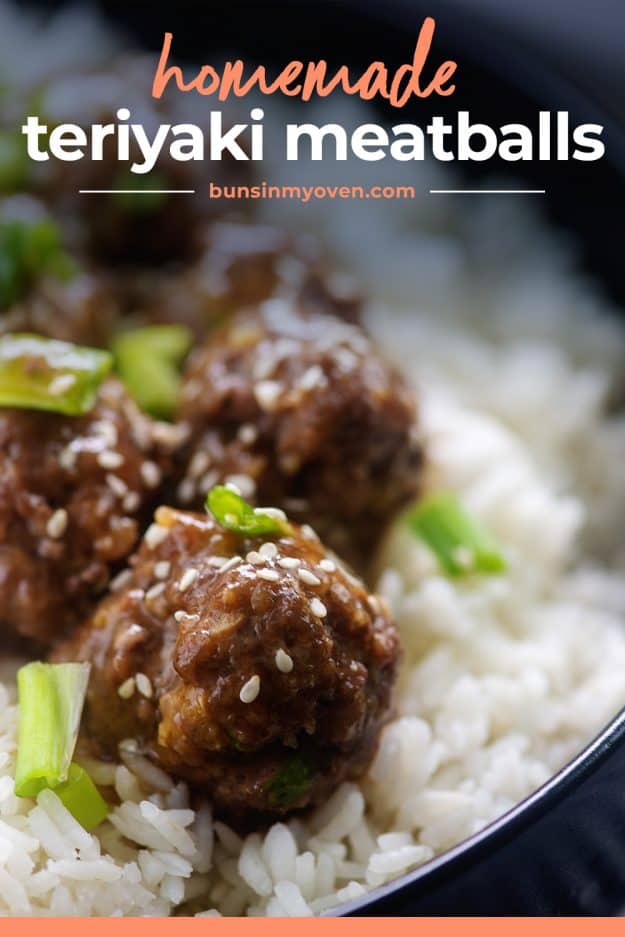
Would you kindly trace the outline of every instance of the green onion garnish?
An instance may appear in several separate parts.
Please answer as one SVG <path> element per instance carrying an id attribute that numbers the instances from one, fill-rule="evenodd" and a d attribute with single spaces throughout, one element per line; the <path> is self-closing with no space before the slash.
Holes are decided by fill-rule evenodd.
<path id="1" fill-rule="evenodd" d="M 304 797 L 308 794 L 312 783 L 314 774 L 307 759 L 298 754 L 294 754 L 270 782 L 266 789 L 270 805 L 284 807 L 294 806 Z"/>
<path id="2" fill-rule="evenodd" d="M 281 535 L 290 532 L 290 527 L 287 522 L 279 518 L 254 508 L 237 493 L 226 486 L 219 485 L 212 488 L 209 492 L 206 499 L 206 507 L 220 525 L 226 529 L 243 536 L 253 537 L 268 535 Z"/>
<path id="3" fill-rule="evenodd" d="M 99 349 L 84 347 L 27 333 L 13 333 L 0 337 L 0 406 L 44 410 L 75 416 L 88 412 L 94 405 L 99 387 L 112 365 L 111 354 Z"/>
<path id="4" fill-rule="evenodd" d="M 174 414 L 180 380 L 179 367 L 192 344 L 192 334 L 186 327 L 179 325 L 155 325 L 119 333 L 114 339 L 112 347 L 116 369 L 131 395 L 142 409 L 158 418 L 169 419 Z"/>
<path id="5" fill-rule="evenodd" d="M 51 664 L 33 661 L 18 670 L 17 679 L 20 711 L 19 724 L 19 739 L 15 783 L 15 794 L 20 797 L 34 797 L 45 788 L 54 788 L 68 780 L 74 749 L 76 744 L 89 675 L 90 665 L 86 663 Z"/>
<path id="6" fill-rule="evenodd" d="M 69 279 L 76 271 L 76 266 L 62 248 L 58 228 L 52 221 L 45 219 L 26 221 L 15 219 L 8 219 L 0 222 L 0 309 L 6 308 L 23 298 L 33 284 L 38 278 L 48 275 L 61 280 Z"/>
<path id="7" fill-rule="evenodd" d="M 69 768 L 68 779 L 52 789 L 66 808 L 87 832 L 95 829 L 106 817 L 108 813 L 108 807 L 95 785 L 85 770 L 79 765 L 72 762 Z"/>
<path id="8" fill-rule="evenodd" d="M 502 573 L 507 565 L 501 549 L 486 529 L 467 512 L 453 494 L 442 492 L 426 497 L 408 514 L 408 522 L 411 529 L 428 547 L 436 557 L 442 570 L 450 576 L 459 576 L 474 573 Z"/>

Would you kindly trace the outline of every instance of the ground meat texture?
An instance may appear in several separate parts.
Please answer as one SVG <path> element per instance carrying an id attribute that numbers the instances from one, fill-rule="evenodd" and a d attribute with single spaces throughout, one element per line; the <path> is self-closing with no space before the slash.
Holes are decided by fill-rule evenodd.
<path id="1" fill-rule="evenodd" d="M 216 222 L 206 227 L 204 247 L 197 261 L 181 270 L 150 271 L 133 269 L 118 274 L 120 304 L 137 317 L 148 322 L 181 323 L 189 327 L 203 341 L 208 330 L 222 323 L 240 309 L 257 304 L 273 296 L 291 299 L 310 312 L 330 312 L 350 321 L 356 321 L 360 308 L 360 297 L 351 278 L 329 273 L 318 244 L 313 237 L 292 235 L 275 227 L 250 223 Z"/>
<path id="2" fill-rule="evenodd" d="M 149 516 L 168 457 L 164 450 L 173 443 L 154 441 L 159 426 L 140 413 L 115 379 L 104 382 L 93 410 L 85 416 L 74 418 L 30 410 L 0 409 L 0 634 L 18 635 L 49 644 L 84 617 L 107 584 L 112 571 L 122 563 L 134 547 L 144 515 Z"/>
<path id="3" fill-rule="evenodd" d="M 357 566 L 362 568 L 381 532 L 399 508 L 417 493 L 423 453 L 415 434 L 415 404 L 404 379 L 380 358 L 362 331 L 327 315 L 295 313 L 292 305 L 278 300 L 265 303 L 258 312 L 238 314 L 229 325 L 213 335 L 190 359 L 182 384 L 179 417 L 191 427 L 190 441 L 183 454 L 184 465 L 175 495 L 183 506 L 200 505 L 210 485 L 229 480 L 240 486 L 243 496 L 260 504 L 278 504 L 298 521 L 311 523 L 329 545 Z"/>
<path id="4" fill-rule="evenodd" d="M 89 660 L 92 664 L 85 716 L 86 735 L 113 757 L 119 743 L 129 739 L 175 777 L 186 779 L 212 799 L 222 813 L 241 818 L 252 815 L 279 814 L 322 801 L 340 781 L 363 774 L 375 750 L 379 732 L 387 717 L 398 656 L 398 636 L 381 599 L 368 595 L 362 583 L 340 568 L 310 531 L 292 526 L 290 532 L 274 540 L 246 539 L 227 531 L 206 516 L 161 507 L 121 583 L 70 640 L 55 651 L 54 660 Z"/>
<path id="5" fill-rule="evenodd" d="M 100 273 L 84 272 L 80 271 L 66 282 L 49 277 L 40 280 L 21 301 L 0 313 L 0 333 L 13 332 L 31 332 L 78 344 L 106 347 L 119 321 L 120 309 L 109 277 Z"/>

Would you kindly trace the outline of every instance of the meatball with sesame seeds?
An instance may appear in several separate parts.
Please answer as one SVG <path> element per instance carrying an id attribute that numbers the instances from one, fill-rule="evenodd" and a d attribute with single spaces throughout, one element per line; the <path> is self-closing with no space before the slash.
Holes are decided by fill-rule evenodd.
<path id="1" fill-rule="evenodd" d="M 123 580 L 70 640 L 55 650 L 54 660 L 89 660 L 92 666 L 85 716 L 86 735 L 111 757 L 127 738 L 156 763 L 210 797 L 222 814 L 243 821 L 264 815 L 277 815 L 323 801 L 340 781 L 362 775 L 375 752 L 379 731 L 387 719 L 398 657 L 398 635 L 382 600 L 369 596 L 362 583 L 340 567 L 310 530 L 279 522 L 276 534 L 259 536 L 227 530 L 211 517 L 161 506 Z"/>
<path id="2" fill-rule="evenodd" d="M 310 522 L 335 551 L 362 570 L 382 530 L 396 511 L 416 494 L 420 482 L 422 451 L 415 433 L 416 407 L 405 380 L 381 359 L 362 330 L 329 315 L 299 312 L 283 300 L 270 300 L 254 311 L 242 312 L 190 357 L 181 387 L 179 417 L 191 427 L 190 442 L 181 452 L 182 468 L 174 498 L 179 505 L 192 508 L 200 504 L 211 484 L 232 481 L 247 499 L 281 506 L 300 522 Z"/>
<path id="3" fill-rule="evenodd" d="M 220 324 L 238 310 L 263 301 L 272 296 L 295 297 L 308 311 L 327 311 L 354 322 L 360 313 L 360 296 L 353 281 L 349 277 L 329 273 L 319 245 L 309 236 L 295 236 L 285 231 L 262 224 L 223 222 L 214 222 L 204 228 L 202 249 L 196 261 L 182 271 L 169 268 L 119 271 L 117 275 L 121 305 L 137 318 L 150 322 L 183 323 L 202 341 L 208 329 Z"/>
<path id="4" fill-rule="evenodd" d="M 118 381 L 110 377 L 101 387 L 93 409 L 84 416 L 72 417 L 28 409 L 0 409 L 0 636 L 20 635 L 46 644 L 61 636 L 87 614 L 98 595 L 106 588 L 112 571 L 124 561 L 135 545 L 143 518 L 153 509 L 163 470 L 171 458 L 162 442 L 155 439 L 157 425 L 139 411 Z"/>

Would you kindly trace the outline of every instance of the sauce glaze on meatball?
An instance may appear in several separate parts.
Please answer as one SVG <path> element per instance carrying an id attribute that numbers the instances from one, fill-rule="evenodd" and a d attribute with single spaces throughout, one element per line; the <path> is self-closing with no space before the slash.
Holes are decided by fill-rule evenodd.
<path id="1" fill-rule="evenodd" d="M 86 709 L 87 735 L 113 756 L 119 743 L 130 738 L 157 763 L 211 797 L 219 809 L 235 816 L 279 814 L 322 801 L 340 781 L 362 775 L 374 753 L 378 734 L 386 718 L 398 655 L 398 636 L 382 600 L 368 594 L 361 582 L 336 564 L 311 529 L 294 527 L 273 539 L 242 537 L 224 529 L 208 516 L 161 507 L 122 580 L 69 642 L 55 651 L 56 660 L 88 660 L 93 664 Z"/>
<path id="2" fill-rule="evenodd" d="M 87 415 L 75 418 L 30 410 L 0 408 L 0 631 L 50 643 L 88 613 L 94 600 L 106 587 L 112 570 L 130 554 L 138 537 L 142 515 L 152 507 L 167 459 L 165 451 L 177 437 L 172 427 L 165 427 L 165 437 L 159 443 L 160 426 L 141 413 L 119 383 L 111 377 L 101 386 L 95 406 Z"/>
<path id="3" fill-rule="evenodd" d="M 360 328 L 320 313 L 301 314 L 284 300 L 269 300 L 254 311 L 242 311 L 191 356 L 182 384 L 179 418 L 191 427 L 190 442 L 184 454 L 184 466 L 175 496 L 180 504 L 193 507 L 201 503 L 210 485 L 230 479 L 241 488 L 245 497 L 281 507 L 298 521 L 311 523 L 333 550 L 362 568 L 383 528 L 399 508 L 416 494 L 423 453 L 415 432 L 416 411 L 413 398 L 403 378 L 380 358 Z"/>

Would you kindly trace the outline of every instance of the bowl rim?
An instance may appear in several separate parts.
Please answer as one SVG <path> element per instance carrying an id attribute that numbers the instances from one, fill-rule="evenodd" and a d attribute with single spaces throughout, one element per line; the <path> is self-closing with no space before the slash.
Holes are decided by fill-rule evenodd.
<path id="1" fill-rule="evenodd" d="M 502 845 L 516 833 L 528 827 L 564 799 L 576 787 L 595 772 L 620 744 L 625 746 L 625 706 L 592 741 L 576 756 L 538 788 L 503 814 L 469 837 L 414 869 L 360 896 L 325 912 L 322 916 L 344 916 L 367 913 L 379 902 L 409 890 L 416 882 L 431 879 L 434 884 L 442 877 L 442 873 L 448 874 L 479 859 L 480 855 Z"/>

